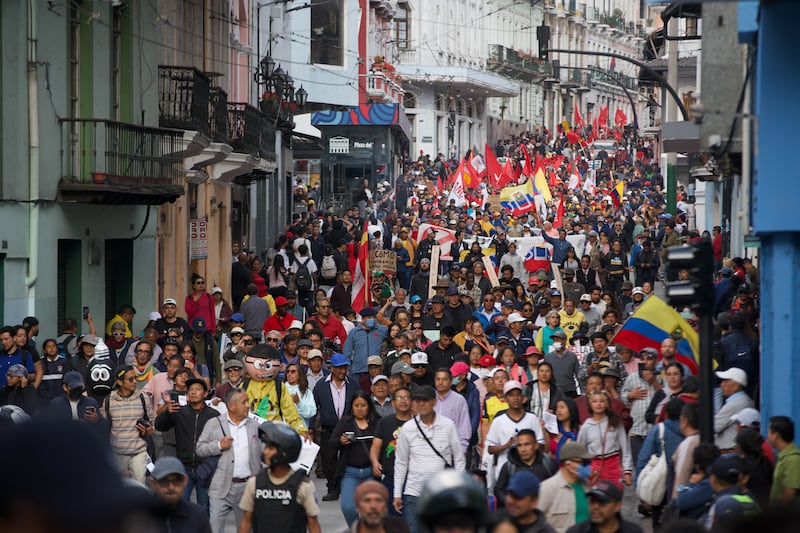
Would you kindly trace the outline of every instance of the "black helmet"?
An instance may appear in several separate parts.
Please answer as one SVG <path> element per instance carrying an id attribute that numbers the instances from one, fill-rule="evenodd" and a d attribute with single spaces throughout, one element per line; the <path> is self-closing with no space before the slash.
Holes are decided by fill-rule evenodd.
<path id="1" fill-rule="evenodd" d="M 417 501 L 416 507 L 419 521 L 424 530 L 433 531 L 435 526 L 458 526 L 468 528 L 480 529 L 485 521 L 488 507 L 486 490 L 466 472 L 452 469 L 447 469 L 436 474 L 428 479 Z"/>
<path id="2" fill-rule="evenodd" d="M 293 428 L 286 423 L 266 421 L 259 426 L 258 433 L 260 440 L 265 444 L 273 444 L 278 448 L 278 452 L 270 460 L 270 465 L 288 465 L 298 459 L 302 446 L 301 438 Z"/>

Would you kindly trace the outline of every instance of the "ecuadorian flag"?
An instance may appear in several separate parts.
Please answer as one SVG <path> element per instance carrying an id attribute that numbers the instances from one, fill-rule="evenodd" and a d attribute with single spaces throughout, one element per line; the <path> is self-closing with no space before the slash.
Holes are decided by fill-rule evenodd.
<path id="1" fill-rule="evenodd" d="M 687 366 L 693 373 L 697 375 L 700 355 L 698 335 L 686 321 L 680 317 L 679 313 L 655 295 L 650 295 L 624 324 L 612 341 L 626 346 L 637 352 L 647 347 L 655 348 L 660 351 L 661 344 L 664 339 L 671 336 L 676 339 L 677 348 L 676 359 Z M 710 358 L 710 353 L 704 355 Z"/>

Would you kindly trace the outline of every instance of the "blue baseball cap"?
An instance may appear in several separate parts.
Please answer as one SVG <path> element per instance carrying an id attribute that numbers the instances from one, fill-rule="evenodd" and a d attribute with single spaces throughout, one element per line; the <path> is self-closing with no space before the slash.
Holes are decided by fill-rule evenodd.
<path id="1" fill-rule="evenodd" d="M 540 482 L 537 476 L 528 470 L 520 470 L 513 475 L 506 489 L 506 493 L 513 493 L 516 497 L 538 496 L 540 487 Z"/>
<path id="2" fill-rule="evenodd" d="M 416 303 L 421 301 L 422 299 L 419 295 L 415 295 L 410 298 L 410 303 Z"/>
<path id="3" fill-rule="evenodd" d="M 330 366 L 335 367 L 348 366 L 351 364 L 344 355 L 340 353 L 334 353 L 330 360 Z"/>
<path id="4" fill-rule="evenodd" d="M 233 322 L 237 322 L 244 323 L 244 319 L 243 314 L 239 313 L 235 313 L 231 316 L 230 320 Z"/>

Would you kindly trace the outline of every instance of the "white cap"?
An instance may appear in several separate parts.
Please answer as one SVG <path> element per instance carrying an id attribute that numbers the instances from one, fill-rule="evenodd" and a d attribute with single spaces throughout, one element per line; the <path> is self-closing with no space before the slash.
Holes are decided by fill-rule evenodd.
<path id="1" fill-rule="evenodd" d="M 486 377 L 493 378 L 496 373 L 500 371 L 506 372 L 507 374 L 507 370 L 503 367 L 496 367 L 489 371 L 489 372 Z"/>
<path id="2" fill-rule="evenodd" d="M 521 383 L 515 380 L 509 380 L 504 384 L 503 391 L 503 395 L 508 394 L 512 390 L 517 389 L 521 391 L 524 389 Z"/>
<path id="3" fill-rule="evenodd" d="M 428 354 L 424 352 L 416 352 L 411 355 L 411 365 L 419 364 L 423 364 L 425 365 L 429 364 L 428 358 Z"/>
<path id="4" fill-rule="evenodd" d="M 731 420 L 737 422 L 744 427 L 748 427 L 758 429 L 760 429 L 761 417 L 760 412 L 756 409 L 748 407 L 743 409 L 731 417 Z"/>
<path id="5" fill-rule="evenodd" d="M 558 284 L 557 283 L 555 280 L 552 280 L 550 283 L 550 289 L 556 289 L 558 288 Z"/>
<path id="6" fill-rule="evenodd" d="M 382 374 L 378 375 L 377 375 L 371 379 L 371 384 L 373 385 L 382 380 L 388 382 L 388 377 Z"/>
<path id="7" fill-rule="evenodd" d="M 173 305 L 177 306 L 176 300 L 172 298 L 167 298 L 163 301 L 162 306 L 170 305 Z"/>
<path id="8" fill-rule="evenodd" d="M 645 296 L 645 293 L 642 287 L 640 287 L 636 286 L 638 287 L 634 287 L 631 294 L 633 295 L 637 295 L 637 294 Z"/>
<path id="9" fill-rule="evenodd" d="M 162 317 L 160 313 L 156 311 L 154 311 L 149 313 L 148 318 L 149 321 L 155 321 L 161 319 Z"/>
<path id="10" fill-rule="evenodd" d="M 523 322 L 527 320 L 515 311 L 508 316 L 507 321 L 509 324 L 517 322 Z"/>
<path id="11" fill-rule="evenodd" d="M 303 328 L 303 324 L 302 322 L 298 320 L 293 320 L 295 321 L 292 321 L 288 329 L 301 329 Z"/>
<path id="12" fill-rule="evenodd" d="M 746 387 L 748 382 L 746 372 L 742 369 L 735 367 L 733 367 L 725 371 L 716 371 L 716 376 L 723 380 L 728 379 L 740 384 L 741 386 Z"/>
<path id="13" fill-rule="evenodd" d="M 582 302 L 586 301 L 591 302 L 591 296 L 588 294 L 585 293 L 581 295 L 580 300 Z"/>
<path id="14" fill-rule="evenodd" d="M 217 293 L 222 294 L 223 292 L 223 291 L 220 287 L 216 286 L 212 288 L 211 293 L 212 295 Z"/>

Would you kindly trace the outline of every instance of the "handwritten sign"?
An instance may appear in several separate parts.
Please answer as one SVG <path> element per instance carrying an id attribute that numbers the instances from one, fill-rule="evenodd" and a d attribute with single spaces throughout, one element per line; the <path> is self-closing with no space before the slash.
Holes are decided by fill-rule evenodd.
<path id="1" fill-rule="evenodd" d="M 385 274 L 394 276 L 396 270 L 396 264 L 397 256 L 396 252 L 389 250 L 371 250 L 369 256 L 369 267 L 371 271 L 382 270 Z"/>
<path id="2" fill-rule="evenodd" d="M 207 226 L 207 221 L 203 218 L 198 219 L 190 219 L 190 260 L 205 259 L 208 257 Z"/>

